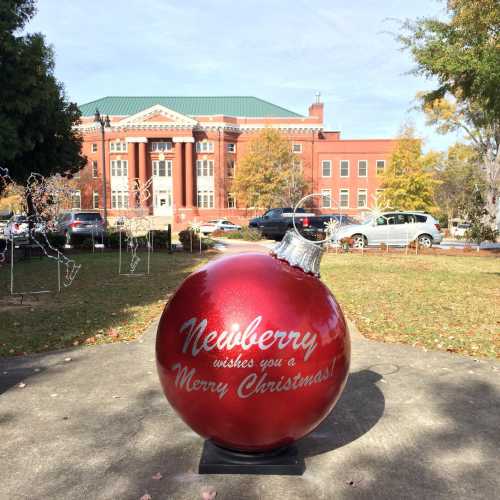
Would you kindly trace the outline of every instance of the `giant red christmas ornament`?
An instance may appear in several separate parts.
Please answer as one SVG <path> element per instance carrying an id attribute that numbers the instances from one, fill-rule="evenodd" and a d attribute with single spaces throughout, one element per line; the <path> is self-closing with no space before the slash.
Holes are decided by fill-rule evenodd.
<path id="1" fill-rule="evenodd" d="M 328 288 L 313 273 L 318 271 L 322 249 L 289 231 L 274 256 L 254 253 L 223 257 L 208 264 L 190 275 L 181 285 L 164 310 L 158 329 L 156 348 L 158 372 L 164 392 L 171 405 L 194 431 L 223 447 L 246 452 L 261 452 L 287 445 L 312 431 L 330 412 L 340 395 L 347 378 L 350 358 L 350 345 L 348 331 L 342 311 Z"/>

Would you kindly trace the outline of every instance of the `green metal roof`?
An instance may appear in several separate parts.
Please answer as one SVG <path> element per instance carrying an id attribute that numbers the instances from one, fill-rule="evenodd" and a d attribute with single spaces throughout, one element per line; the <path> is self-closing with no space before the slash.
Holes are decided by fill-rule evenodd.
<path id="1" fill-rule="evenodd" d="M 162 105 L 176 112 L 189 116 L 214 115 L 222 115 L 240 117 L 300 117 L 304 116 L 253 96 L 218 96 L 196 97 L 172 97 L 160 96 L 156 97 L 146 96 L 108 96 L 79 106 L 83 116 L 92 116 L 97 107 L 101 114 L 127 116 L 132 115 L 157 104 Z"/>

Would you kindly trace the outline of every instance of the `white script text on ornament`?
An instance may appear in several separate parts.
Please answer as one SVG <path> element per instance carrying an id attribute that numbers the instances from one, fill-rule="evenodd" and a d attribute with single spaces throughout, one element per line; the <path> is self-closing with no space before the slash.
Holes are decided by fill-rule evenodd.
<path id="1" fill-rule="evenodd" d="M 293 376 L 282 376 L 278 379 L 273 379 L 269 380 L 269 372 L 264 372 L 260 374 L 252 373 L 245 377 L 238 386 L 237 393 L 240 398 L 245 399 L 255 395 L 262 394 L 268 392 L 285 392 L 299 389 L 323 382 L 333 377 L 334 373 L 335 358 L 328 367 L 317 371 L 316 373 L 308 375 L 303 375 L 299 372 Z"/>
<path id="2" fill-rule="evenodd" d="M 196 317 L 191 318 L 181 326 L 180 333 L 186 333 L 186 338 L 183 345 L 182 353 L 186 353 L 189 349 L 193 357 L 197 356 L 201 351 L 209 352 L 215 349 L 220 350 L 232 350 L 235 346 L 249 351 L 254 345 L 264 351 L 276 345 L 278 349 L 282 350 L 289 346 L 295 351 L 304 350 L 304 361 L 307 361 L 317 346 L 317 334 L 308 332 L 268 330 L 259 333 L 258 328 L 262 320 L 262 316 L 258 316 L 243 330 L 239 328 L 228 331 L 224 330 L 222 332 L 212 331 L 205 335 L 208 322 L 205 318 L 198 323 Z"/>
<path id="3" fill-rule="evenodd" d="M 177 363 L 172 366 L 172 370 L 177 371 L 175 382 L 175 386 L 181 389 L 184 389 L 188 392 L 196 391 L 211 392 L 216 393 L 221 400 L 227 393 L 229 389 L 229 385 L 227 383 L 205 380 L 194 378 L 196 371 L 195 367 L 188 370 L 188 367 L 183 366 L 179 363 Z"/>

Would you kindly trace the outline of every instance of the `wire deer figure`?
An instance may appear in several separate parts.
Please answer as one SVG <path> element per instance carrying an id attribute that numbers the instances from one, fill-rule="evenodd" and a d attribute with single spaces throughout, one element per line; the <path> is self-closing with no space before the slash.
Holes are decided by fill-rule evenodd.
<path id="1" fill-rule="evenodd" d="M 67 287 L 71 285 L 76 277 L 81 267 L 51 244 L 48 234 L 57 228 L 57 218 L 63 199 L 69 197 L 72 190 L 65 185 L 62 178 L 53 178 L 53 182 L 49 182 L 45 177 L 37 173 L 31 173 L 27 180 L 26 186 L 21 189 L 22 201 L 27 218 L 29 238 L 43 253 L 47 257 L 63 265 L 65 269 L 63 285 Z M 7 169 L 0 169 L 0 186 L 9 184 L 13 182 Z M 5 259 L 8 242 L 0 256 L 0 262 Z M 14 238 L 11 234 L 10 243 L 14 245 Z"/>

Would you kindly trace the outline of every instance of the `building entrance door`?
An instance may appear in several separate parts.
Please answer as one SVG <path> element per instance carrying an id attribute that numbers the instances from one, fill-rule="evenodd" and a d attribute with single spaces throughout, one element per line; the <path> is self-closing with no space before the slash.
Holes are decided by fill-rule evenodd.
<path id="1" fill-rule="evenodd" d="M 153 207 L 154 215 L 159 216 L 168 216 L 172 215 L 172 161 L 168 160 L 153 161 Z"/>
<path id="2" fill-rule="evenodd" d="M 167 216 L 172 215 L 172 200 L 171 191 L 159 189 L 154 191 L 154 215 L 163 216 Z"/>

